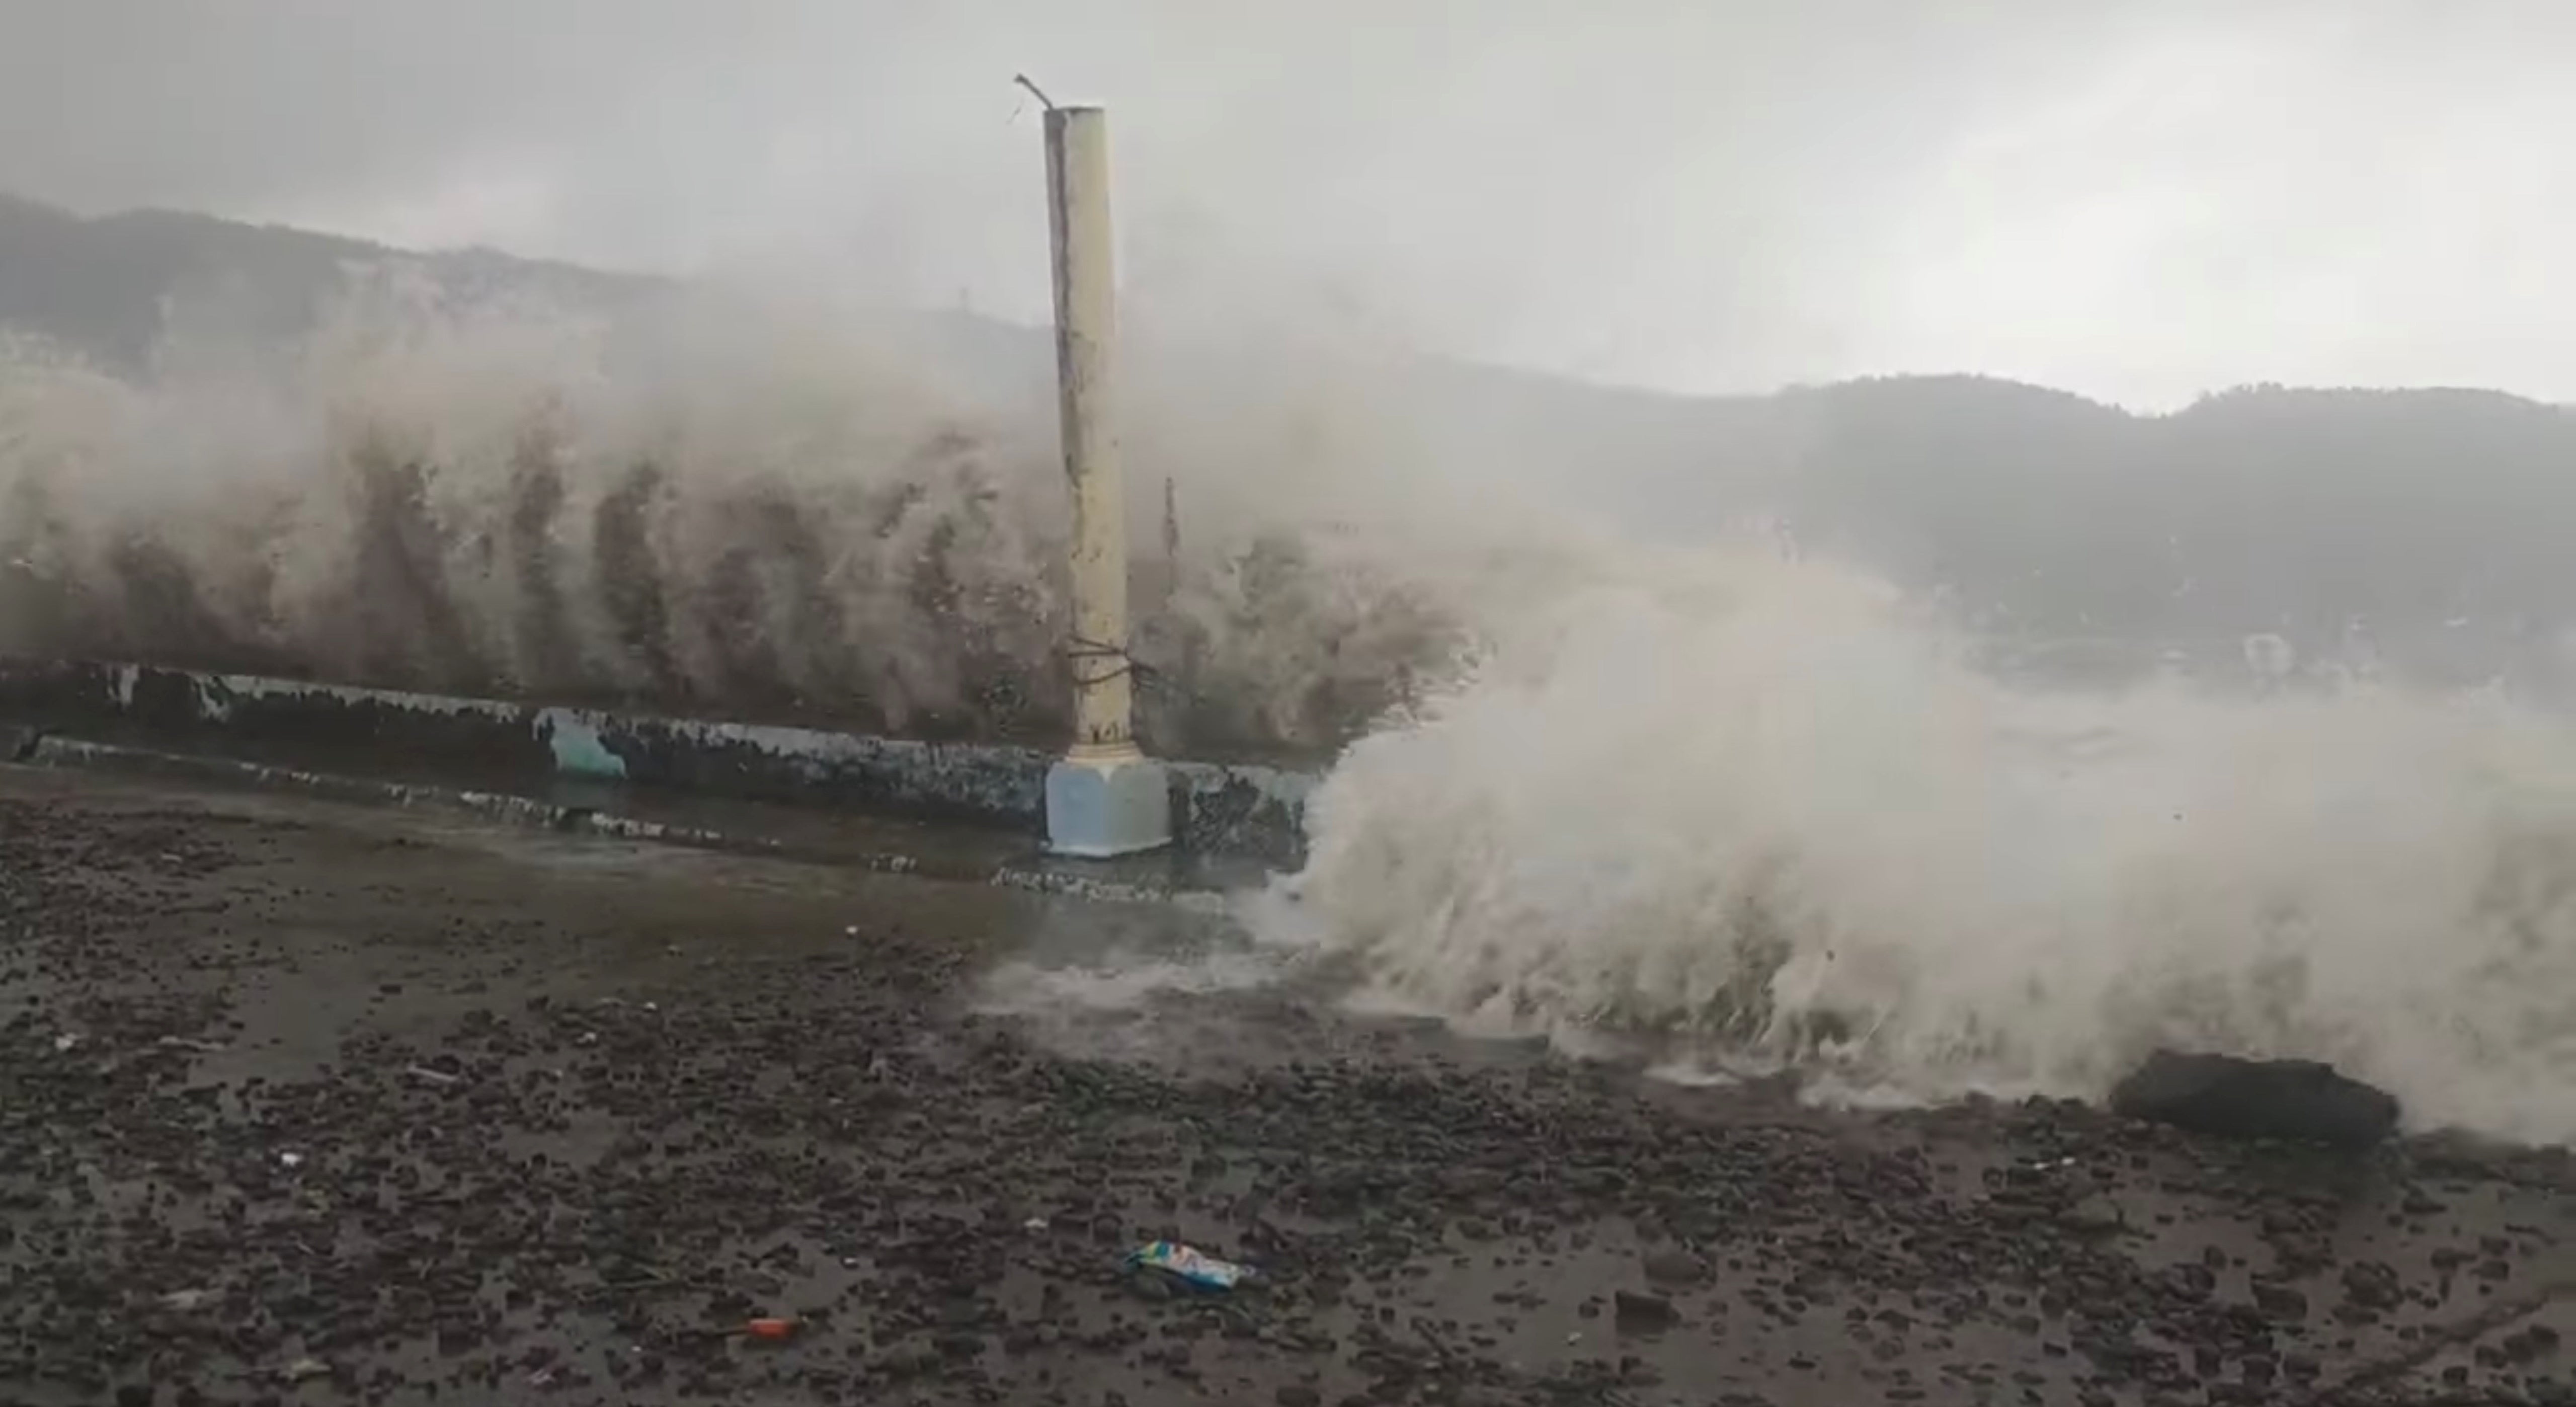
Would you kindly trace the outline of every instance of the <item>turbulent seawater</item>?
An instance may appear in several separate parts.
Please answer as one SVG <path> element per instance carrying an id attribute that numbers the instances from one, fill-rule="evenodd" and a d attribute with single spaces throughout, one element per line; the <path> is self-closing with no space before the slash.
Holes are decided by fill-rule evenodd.
<path id="1" fill-rule="evenodd" d="M 681 296 L 612 318 L 508 302 L 458 303 L 396 267 L 357 276 L 309 336 L 289 348 L 245 343 L 203 319 L 176 318 L 149 375 L 117 376 L 25 344 L 0 349 L 0 654 L 111 657 L 438 690 L 596 701 L 769 720 L 816 720 L 919 737 L 1054 741 L 1069 727 L 1062 633 L 1064 500 L 1042 336 L 995 328 L 969 348 L 893 318 L 746 296 Z M 1405 453 L 1350 387 L 1176 359 L 1130 417 L 1146 727 L 1162 745 L 1204 752 L 1318 754 L 1357 734 L 1454 653 L 1456 619 L 1330 526 L 1327 463 L 1376 466 Z"/>
<path id="2" fill-rule="evenodd" d="M 1356 963 L 1367 999 L 1443 1014 L 1474 1028 L 1645 1035 L 1673 1073 L 1803 1064 L 1846 1095 L 1940 1099 L 1974 1091 L 2093 1095 L 2156 1043 L 2331 1060 L 2400 1094 L 2414 1122 L 2551 1140 L 2576 1135 L 2576 723 L 2487 693 L 2439 695 L 2380 685 L 2252 698 L 2170 682 L 2118 692 L 2058 692 L 2001 683 L 1971 665 L 1966 646 L 1887 587 L 1838 566 L 1735 553 L 1588 589 L 1500 629 L 1476 678 L 1350 750 L 1314 802 L 1312 864 L 1254 910 L 1271 941 Z"/>
<path id="3" fill-rule="evenodd" d="M 2093 1093 L 2156 1042 L 2329 1059 L 2402 1095 L 2414 1121 L 2545 1139 L 2576 1135 L 2576 727 L 2508 697 L 2367 683 L 2258 696 L 2175 680 L 2081 691 L 1997 676 L 1938 614 L 1862 570 L 1789 552 L 1761 533 L 1677 550 L 1586 517 L 1580 495 L 1545 500 L 1515 466 L 1431 450 L 1390 377 L 1285 358 L 1144 354 L 1127 416 L 1148 730 L 1165 748 L 1338 756 L 1312 811 L 1312 862 L 1246 910 L 1271 958 L 1346 973 L 1356 1002 L 1434 1013 L 1468 1027 L 1642 1044 L 1678 1076 L 1799 1065 L 1869 1098 L 1941 1099 L 1974 1090 Z M 455 307 L 389 276 L 360 282 L 306 342 L 283 351 L 176 333 L 149 377 L 121 378 L 25 347 L 0 366 L 0 653 L 103 656 L 959 736 L 1052 741 L 1064 732 L 1062 493 L 1042 359 L 992 376 L 836 312 L 701 304 L 610 323 L 529 307 Z M 1218 986 L 1268 969 L 1229 959 Z"/>

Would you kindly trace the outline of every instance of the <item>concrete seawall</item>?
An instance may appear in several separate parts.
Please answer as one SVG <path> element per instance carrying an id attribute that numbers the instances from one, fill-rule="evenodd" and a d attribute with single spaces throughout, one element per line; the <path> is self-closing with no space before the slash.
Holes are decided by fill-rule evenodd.
<path id="1" fill-rule="evenodd" d="M 1043 784 L 1052 755 L 1025 747 L 889 739 L 809 728 L 684 719 L 114 663 L 0 659 L 0 758 L 21 756 L 46 736 L 374 777 L 397 774 L 477 789 L 546 792 L 570 781 L 624 784 L 718 797 L 970 823 L 1036 839 L 1043 831 Z M 1170 761 L 1174 821 L 1184 850 L 1292 865 L 1303 852 L 1302 812 L 1315 775 L 1288 768 Z"/>

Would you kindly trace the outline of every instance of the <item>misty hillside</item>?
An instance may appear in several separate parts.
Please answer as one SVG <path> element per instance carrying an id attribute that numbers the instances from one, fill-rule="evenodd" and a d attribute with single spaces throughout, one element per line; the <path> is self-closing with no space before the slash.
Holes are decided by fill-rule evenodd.
<path id="1" fill-rule="evenodd" d="M 522 290 L 583 304 L 632 297 L 654 281 L 476 250 L 414 255 L 369 242 L 178 212 L 143 209 L 89 220 L 53 207 L 0 193 L 0 328 L 33 335 L 110 367 L 130 371 L 144 366 L 162 329 L 165 306 L 174 299 L 221 308 L 248 335 L 290 336 L 310 324 L 322 302 L 341 286 L 350 268 L 398 258 L 420 264 L 444 290 L 464 296 Z"/>
<path id="2" fill-rule="evenodd" d="M 2132 667 L 2163 652 L 2234 659 L 2247 633 L 2279 633 L 2306 655 L 2379 652 L 2447 678 L 2566 669 L 2564 639 L 2576 622 L 2576 429 L 2565 410 L 2486 391 L 2228 390 L 2171 415 L 2139 416 L 2058 391 L 1973 376 L 1906 377 L 1797 389 L 1762 398 L 1686 398 L 1453 363 L 1422 368 L 1403 390 L 1421 442 L 1440 464 L 1550 478 L 1661 540 L 1693 540 L 1751 512 L 1781 516 L 1807 547 L 1856 555 L 1917 588 L 1944 593 L 1987 637 L 2056 650 L 2070 666 Z M 251 328 L 285 337 L 305 325 L 351 267 L 398 254 L 363 242 L 182 214 L 143 212 L 91 220 L 0 196 L 0 322 L 121 369 L 144 368 L 170 300 L 212 297 Z M 657 286 L 654 282 L 478 251 L 422 256 L 431 276 L 454 293 L 527 289 L 576 304 L 612 303 Z M 928 354 L 1043 401 L 1050 351 L 1042 333 L 968 317 L 924 315 Z"/>
<path id="3" fill-rule="evenodd" d="M 2244 633 L 2277 632 L 2307 653 L 2379 650 L 2419 670 L 2461 680 L 2558 654 L 2576 616 L 2576 424 L 2564 409 L 2484 391 L 2237 389 L 2209 396 L 2177 413 L 2144 418 L 2055 391 L 1969 377 L 1861 382 L 1790 394 L 1780 403 L 1802 422 L 1800 448 L 1782 495 L 1799 522 L 1916 583 L 1950 589 L 1991 633 L 2028 639 L 2153 641 L 2231 651 Z"/>

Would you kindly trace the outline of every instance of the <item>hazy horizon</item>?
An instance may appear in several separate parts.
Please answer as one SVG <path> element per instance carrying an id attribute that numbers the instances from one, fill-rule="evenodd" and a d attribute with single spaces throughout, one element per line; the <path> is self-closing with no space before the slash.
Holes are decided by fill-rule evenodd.
<path id="1" fill-rule="evenodd" d="M 2179 412 L 2197 400 L 2253 387 L 2306 391 L 2466 392 L 2501 394 L 2556 408 L 2568 404 L 2496 386 L 2435 382 L 2370 384 L 2284 381 L 2270 378 L 2201 387 L 2170 403 L 2129 404 L 2049 382 L 1972 369 L 1928 366 L 1711 390 L 1699 390 L 1612 379 L 1583 371 L 1493 360 L 1476 354 L 1436 348 L 1408 348 L 1433 358 L 1510 373 L 1534 375 L 1599 389 L 1691 398 L 1758 398 L 1872 380 L 1990 380 L 2071 394 L 2111 409 L 2147 418 Z M 140 204 L 92 213 L 65 211 L 88 221 L 159 215 L 206 218 L 255 229 L 344 240 L 379 247 L 398 261 L 478 254 L 496 255 L 529 266 L 555 266 L 615 278 L 690 283 L 698 279 L 721 280 L 724 275 L 674 273 L 535 254 L 487 243 L 405 244 L 365 231 L 274 221 L 256 221 L 215 211 Z M 915 303 L 884 305 L 890 309 L 939 315 L 957 314 L 1016 331 L 1045 335 L 1052 319 L 1047 309 L 982 309 L 969 303 L 944 308 Z M 758 276 L 737 276 L 740 285 L 759 291 Z M 0 190 L 0 198 L 19 196 L 17 192 Z"/>
<path id="2" fill-rule="evenodd" d="M 753 22 L 692 3 L 342 7 L 292 0 L 248 10 L 190 0 L 105 0 L 77 7 L 20 3 L 0 66 L 0 187 L 84 212 L 167 206 L 423 247 L 485 246 L 612 269 L 827 282 L 885 301 L 1043 321 L 1045 297 L 1034 114 L 1013 73 L 1112 110 L 1126 275 L 1176 306 L 1287 308 L 1347 335 L 1617 384 L 1721 393 L 1886 373 L 1987 373 L 2151 410 L 2237 383 L 2479 386 L 2555 401 L 2576 398 L 2576 355 L 2557 337 L 2576 290 L 2546 250 L 2553 214 L 2576 201 L 2576 166 L 2547 140 L 2576 106 L 2547 76 L 2576 46 L 2576 19 L 2540 3 L 2156 5 L 1830 3 L 1800 7 L 1616 3 L 1574 22 L 1540 3 L 1418 8 L 1393 18 L 1352 5 L 986 5 L 927 14 L 881 3 L 768 5 Z"/>

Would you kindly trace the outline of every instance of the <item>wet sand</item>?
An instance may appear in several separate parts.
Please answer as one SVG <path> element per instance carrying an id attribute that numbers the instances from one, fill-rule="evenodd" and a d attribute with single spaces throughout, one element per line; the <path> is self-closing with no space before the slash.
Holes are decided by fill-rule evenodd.
<path id="1" fill-rule="evenodd" d="M 1681 1089 L 1608 1065 L 1337 1012 L 1327 993 L 1291 986 L 1050 1005 L 1034 974 L 1227 944 L 1220 919 L 790 863 L 526 833 L 443 818 L 0 767 L 0 1402 L 159 1403 L 1715 1403 L 2575 1402 L 2571 1165 L 2562 1154 L 2420 1137 L 2364 1157 L 2206 1142 L 2059 1103 L 1860 1115 L 1803 1110 L 1779 1088 Z M 1259 1265 L 1256 1287 L 1203 1297 L 1121 1270 L 1128 1248 L 1159 1237 Z M 762 1317 L 794 1321 L 783 1341 L 739 1332 Z"/>

